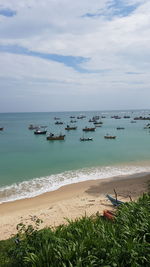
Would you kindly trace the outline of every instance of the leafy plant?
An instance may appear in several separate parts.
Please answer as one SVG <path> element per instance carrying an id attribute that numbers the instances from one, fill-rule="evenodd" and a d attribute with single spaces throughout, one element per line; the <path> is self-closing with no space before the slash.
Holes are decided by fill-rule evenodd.
<path id="1" fill-rule="evenodd" d="M 34 227 L 30 225 L 26 227 L 23 223 L 18 225 L 18 233 L 11 249 L 9 248 L 9 258 L 8 262 L 13 264 L 7 266 L 44 267 L 94 267 L 139 267 L 143 266 L 146 267 L 150 266 L 150 194 L 145 194 L 136 202 L 132 202 L 121 205 L 117 211 L 115 220 L 113 222 L 105 219 L 97 214 L 97 215 L 90 217 L 85 216 L 74 221 L 68 221 L 68 225 L 62 225 L 55 229 L 46 228 L 42 230 L 37 230 L 41 222 L 38 218 L 35 218 Z"/>

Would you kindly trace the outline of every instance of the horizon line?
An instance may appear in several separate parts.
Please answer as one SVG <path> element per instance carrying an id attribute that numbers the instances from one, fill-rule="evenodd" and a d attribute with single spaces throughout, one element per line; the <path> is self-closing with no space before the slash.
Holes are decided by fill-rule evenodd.
<path id="1" fill-rule="evenodd" d="M 110 111 L 137 111 L 144 110 L 142 111 L 150 110 L 150 108 L 136 108 L 138 109 L 132 108 L 128 108 L 130 109 L 108 109 L 96 110 L 98 109 L 94 110 L 72 110 L 56 111 L 9 111 L 1 112 L 0 110 L 0 114 L 18 113 L 58 113 L 73 112 L 94 112 L 98 111 L 98 112 L 100 111 L 101 112 L 105 111 L 103 112 Z"/>

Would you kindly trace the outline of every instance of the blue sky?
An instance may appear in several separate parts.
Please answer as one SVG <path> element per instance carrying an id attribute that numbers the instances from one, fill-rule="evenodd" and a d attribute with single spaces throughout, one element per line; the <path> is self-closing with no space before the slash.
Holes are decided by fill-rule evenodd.
<path id="1" fill-rule="evenodd" d="M 136 2 L 132 4 L 132 1 L 130 2 L 125 1 L 121 0 L 114 0 L 112 1 L 108 2 L 107 9 L 99 9 L 94 13 L 87 13 L 82 16 L 85 17 L 91 17 L 91 18 L 95 17 L 99 17 L 101 16 L 108 20 L 108 19 L 111 20 L 115 17 L 119 17 L 117 16 L 124 17 L 129 16 L 131 14 L 136 10 L 139 5 L 138 1 L 136 4 Z"/>
<path id="2" fill-rule="evenodd" d="M 85 69 L 79 66 L 81 64 L 89 60 L 90 59 L 79 56 L 74 56 L 54 54 L 50 54 L 41 52 L 31 51 L 24 47 L 16 45 L 0 45 L 0 52 L 6 52 L 14 54 L 31 56 L 32 57 L 36 57 L 44 59 L 50 61 L 54 61 L 59 62 L 69 67 L 71 67 L 80 72 L 90 72 L 90 70 Z"/>
<path id="3" fill-rule="evenodd" d="M 0 7 L 0 16 L 11 17 L 15 16 L 16 15 L 16 11 L 8 8 L 2 9 L 4 8 L 1 9 Z"/>
<path id="4" fill-rule="evenodd" d="M 1 94 L 0 103 L 0 112 L 38 111 L 38 106 L 42 111 L 76 110 L 149 108 L 150 86 L 149 64 L 150 14 L 150 4 L 148 0 L 92 0 L 75 0 L 59 0 L 55 1 L 45 0 L 22 0 L 21 2 L 17 0 L 0 0 L 0 90 Z"/>

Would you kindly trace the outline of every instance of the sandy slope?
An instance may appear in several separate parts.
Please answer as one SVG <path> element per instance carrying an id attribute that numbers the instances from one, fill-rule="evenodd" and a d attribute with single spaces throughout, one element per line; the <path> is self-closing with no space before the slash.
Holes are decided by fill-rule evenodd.
<path id="1" fill-rule="evenodd" d="M 112 209 L 112 206 L 105 196 L 108 193 L 114 195 L 114 187 L 118 194 L 118 198 L 126 201 L 130 201 L 129 196 L 130 195 L 134 201 L 144 192 L 146 192 L 148 187 L 148 181 L 150 181 L 150 174 L 140 174 L 132 176 L 128 176 L 116 177 L 112 179 L 94 180 L 79 183 L 65 186 L 55 191 L 44 194 L 34 198 L 15 201 L 14 202 L 4 203 L 0 205 L 0 228 L 1 230 L 0 239 L 6 239 L 10 237 L 16 233 L 16 225 L 21 222 L 27 224 L 31 224 L 35 216 L 43 220 L 42 228 L 46 226 L 56 226 L 63 223 L 67 223 L 65 218 L 74 219 L 78 217 L 84 216 L 85 214 L 90 215 L 94 214 L 98 211 L 101 215 L 105 208 Z"/>

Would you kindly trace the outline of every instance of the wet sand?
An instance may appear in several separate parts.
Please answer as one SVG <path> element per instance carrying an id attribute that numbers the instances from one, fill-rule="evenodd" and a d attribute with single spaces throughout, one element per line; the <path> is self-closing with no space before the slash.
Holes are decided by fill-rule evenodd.
<path id="1" fill-rule="evenodd" d="M 106 199 L 106 194 L 114 195 L 114 188 L 116 191 L 119 199 L 125 201 L 130 201 L 130 195 L 133 201 L 135 200 L 144 193 L 148 191 L 148 181 L 150 181 L 150 174 L 143 173 L 139 174 L 130 176 L 122 176 L 109 179 L 93 180 L 78 183 L 65 186 L 55 191 L 43 194 L 34 198 L 19 200 L 13 202 L 9 202 L 0 204 L 0 240 L 6 239 L 13 236 L 17 232 L 16 227 L 18 223 L 32 224 L 35 216 L 43 220 L 41 228 L 48 227 L 55 227 L 63 223 L 67 223 L 66 218 L 74 220 L 85 215 L 85 214 L 89 216 L 98 213 L 102 214 L 104 209 L 113 209 L 112 204 Z"/>

